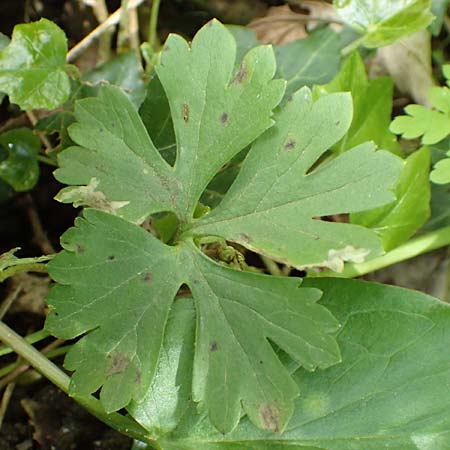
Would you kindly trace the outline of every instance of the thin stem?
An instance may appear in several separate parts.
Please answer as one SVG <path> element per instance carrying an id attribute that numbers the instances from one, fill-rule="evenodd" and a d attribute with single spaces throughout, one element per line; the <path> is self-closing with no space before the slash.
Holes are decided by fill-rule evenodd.
<path id="1" fill-rule="evenodd" d="M 99 38 L 98 55 L 97 65 L 107 61 L 110 59 L 111 51 L 111 45 L 113 34 L 111 29 L 104 32 L 104 34 Z M 109 14 L 107 6 L 105 0 L 95 0 L 91 5 L 95 16 L 100 24 L 107 20 Z"/>
<path id="2" fill-rule="evenodd" d="M 111 29 L 112 27 L 120 22 L 121 15 L 122 9 L 118 8 L 115 12 L 110 15 L 107 20 L 102 23 L 98 26 L 84 38 L 72 48 L 67 54 L 67 62 L 70 62 L 74 60 L 87 48 L 98 38 L 104 33 Z M 128 6 L 129 9 L 136 8 L 144 2 L 144 0 L 130 0 Z"/>
<path id="3" fill-rule="evenodd" d="M 308 277 L 332 277 L 351 278 L 364 275 L 372 272 L 415 257 L 428 252 L 450 245 L 450 225 L 423 235 L 411 240 L 380 257 L 358 264 L 350 264 L 346 265 L 342 273 L 338 273 L 328 270 L 317 273 L 312 272 L 308 273 Z"/>
<path id="4" fill-rule="evenodd" d="M 153 0 L 152 3 L 151 13 L 150 18 L 149 27 L 148 40 L 149 44 L 153 50 L 157 50 L 156 46 L 159 46 L 157 35 L 157 25 L 159 12 L 160 2 L 162 0 Z"/>
<path id="5" fill-rule="evenodd" d="M 5 389 L 0 405 L 0 429 L 1 429 L 3 422 L 4 417 L 6 412 L 15 387 L 15 383 L 9 383 Z"/>
<path id="6" fill-rule="evenodd" d="M 31 334 L 26 336 L 24 339 L 27 343 L 32 344 L 39 342 L 45 339 L 51 335 L 44 329 L 41 329 Z M 10 347 L 6 346 L 1 346 L 0 349 L 0 357 L 11 353 L 15 351 Z"/>
<path id="7" fill-rule="evenodd" d="M 128 4 L 128 0 L 121 0 L 121 10 L 122 10 L 120 18 L 119 28 L 117 42 L 117 49 L 120 54 L 129 48 L 129 42 L 130 38 L 129 33 L 129 21 Z"/>
<path id="8" fill-rule="evenodd" d="M 0 378 L 2 378 L 13 372 L 20 367 L 24 365 L 23 361 L 20 359 L 13 363 L 9 364 L 5 366 L 0 369 Z M 48 359 L 53 359 L 59 356 L 66 354 L 70 349 L 73 345 L 65 345 L 51 350 L 46 353 L 45 354 Z M 29 369 L 29 364 L 28 367 Z"/>
<path id="9" fill-rule="evenodd" d="M 264 264 L 271 275 L 278 276 L 282 276 L 282 272 L 280 268 L 276 262 L 269 258 L 265 256 L 261 255 L 261 258 Z"/>
<path id="10" fill-rule="evenodd" d="M 65 393 L 69 395 L 69 388 L 70 378 L 60 369 L 36 349 L 25 341 L 21 336 L 16 333 L 3 322 L 0 321 L 0 339 L 7 345 L 14 349 L 15 352 Z M 92 396 L 84 396 L 82 397 L 73 397 L 75 400 L 93 415 L 105 423 L 123 434 L 139 440 L 147 442 L 155 446 L 154 448 L 158 449 L 158 447 L 145 430 L 138 424 L 131 419 L 118 413 L 106 413 L 100 402 Z"/>

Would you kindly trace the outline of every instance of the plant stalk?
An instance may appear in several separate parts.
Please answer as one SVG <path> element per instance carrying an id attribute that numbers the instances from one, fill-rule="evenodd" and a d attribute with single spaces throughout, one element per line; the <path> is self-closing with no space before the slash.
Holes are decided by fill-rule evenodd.
<path id="1" fill-rule="evenodd" d="M 156 46 L 159 46 L 157 35 L 157 25 L 159 12 L 160 2 L 162 0 L 153 0 L 152 3 L 150 19 L 149 26 L 148 38 L 148 42 L 152 49 L 157 51 Z"/>
<path id="2" fill-rule="evenodd" d="M 428 252 L 450 245 L 450 225 L 423 235 L 411 240 L 389 252 L 384 255 L 362 263 L 354 264 L 346 264 L 343 272 L 339 273 L 329 270 L 318 272 L 309 272 L 307 277 L 328 277 L 351 278 L 361 276 L 407 260 Z"/>
<path id="3" fill-rule="evenodd" d="M 0 339 L 5 344 L 12 348 L 15 352 L 65 393 L 69 395 L 69 388 L 70 378 L 60 369 L 47 358 L 4 323 L 0 321 Z M 72 397 L 82 406 L 93 415 L 106 424 L 129 437 L 155 445 L 155 443 L 144 429 L 138 424 L 131 419 L 118 413 L 106 413 L 100 402 L 92 396 L 86 396 L 84 397 Z"/>

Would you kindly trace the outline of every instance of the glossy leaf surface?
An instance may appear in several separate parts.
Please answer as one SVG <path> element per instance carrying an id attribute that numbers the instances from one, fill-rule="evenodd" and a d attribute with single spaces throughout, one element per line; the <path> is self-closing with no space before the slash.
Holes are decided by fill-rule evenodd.
<path id="1" fill-rule="evenodd" d="M 14 29 L 10 44 L 0 51 L 0 91 L 7 93 L 12 103 L 17 103 L 23 110 L 38 108 L 54 109 L 58 107 L 68 99 L 70 92 L 69 78 L 65 70 L 66 65 L 67 43 L 64 32 L 54 23 L 46 19 L 41 19 L 40 21 L 28 24 L 17 25 Z"/>

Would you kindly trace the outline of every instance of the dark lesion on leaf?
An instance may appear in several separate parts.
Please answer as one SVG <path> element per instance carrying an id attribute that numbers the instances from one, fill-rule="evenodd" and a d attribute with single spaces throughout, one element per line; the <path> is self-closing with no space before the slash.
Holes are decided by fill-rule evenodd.
<path id="1" fill-rule="evenodd" d="M 235 77 L 233 81 L 234 83 L 239 84 L 243 82 L 248 72 L 247 73 L 247 69 L 245 63 L 243 62 L 240 67 L 240 68 Z"/>
<path id="2" fill-rule="evenodd" d="M 110 255 L 107 257 L 107 261 L 114 261 L 116 257 L 114 255 Z"/>
<path id="3" fill-rule="evenodd" d="M 144 282 L 149 283 L 152 281 L 153 277 L 151 272 L 147 272 L 143 274 L 142 279 Z"/>
<path id="4" fill-rule="evenodd" d="M 296 141 L 293 139 L 291 138 L 287 140 L 284 145 L 284 149 L 287 151 L 290 151 L 294 149 L 296 145 Z"/>
<path id="5" fill-rule="evenodd" d="M 183 104 L 183 120 L 186 122 L 190 121 L 189 120 L 189 106 L 187 104 Z"/>
<path id="6" fill-rule="evenodd" d="M 75 247 L 75 252 L 78 253 L 82 253 L 86 250 L 85 249 L 82 245 L 78 244 L 76 244 Z"/>
<path id="7" fill-rule="evenodd" d="M 263 424 L 263 427 L 268 430 L 275 432 L 280 432 L 280 414 L 278 408 L 274 405 L 262 404 L 259 410 L 261 419 Z"/>
<path id="8" fill-rule="evenodd" d="M 218 351 L 218 345 L 217 341 L 214 340 L 209 343 L 209 347 L 208 348 L 210 352 L 214 352 Z"/>
<path id="9" fill-rule="evenodd" d="M 226 125 L 229 121 L 229 116 L 225 111 L 221 116 L 220 120 L 222 124 Z"/>
<path id="10" fill-rule="evenodd" d="M 108 376 L 122 373 L 126 370 L 130 362 L 130 361 L 127 355 L 121 352 L 117 352 L 108 357 L 108 367 L 106 372 Z"/>

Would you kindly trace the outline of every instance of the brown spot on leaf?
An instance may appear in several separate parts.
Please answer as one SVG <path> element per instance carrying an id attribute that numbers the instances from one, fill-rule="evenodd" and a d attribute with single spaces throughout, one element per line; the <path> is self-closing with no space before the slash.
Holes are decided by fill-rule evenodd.
<path id="1" fill-rule="evenodd" d="M 108 262 L 109 261 L 111 261 L 115 260 L 115 256 L 113 255 L 111 255 L 107 257 Z"/>
<path id="2" fill-rule="evenodd" d="M 228 114 L 224 112 L 221 117 L 220 120 L 222 124 L 225 124 L 229 122 L 229 118 Z"/>
<path id="3" fill-rule="evenodd" d="M 75 247 L 76 254 L 77 253 L 83 253 L 85 250 L 85 248 L 79 244 L 78 243 Z"/>
<path id="4" fill-rule="evenodd" d="M 280 415 L 277 406 L 264 404 L 260 408 L 260 416 L 262 420 L 264 428 L 271 431 L 275 432 L 279 432 L 281 427 L 280 426 Z"/>
<path id="5" fill-rule="evenodd" d="M 187 104 L 183 104 L 183 120 L 186 122 L 190 121 L 189 120 L 189 106 Z"/>
<path id="6" fill-rule="evenodd" d="M 341 122 L 340 121 L 336 121 L 335 124 L 337 126 L 339 126 Z"/>
<path id="7" fill-rule="evenodd" d="M 109 366 L 107 370 L 107 375 L 109 376 L 111 375 L 123 373 L 127 368 L 130 362 L 128 356 L 121 352 L 118 352 L 109 357 Z"/>
<path id="8" fill-rule="evenodd" d="M 206 26 L 209 28 L 211 28 L 213 24 L 213 20 L 209 20 L 211 21 L 207 22 Z"/>
<path id="9" fill-rule="evenodd" d="M 170 50 L 170 46 L 169 45 L 165 45 L 163 48 L 163 51 L 166 52 Z"/>
<path id="10" fill-rule="evenodd" d="M 112 122 L 111 125 L 112 128 L 115 128 L 116 127 L 116 123 Z"/>
<path id="11" fill-rule="evenodd" d="M 292 102 L 293 100 L 293 96 L 291 95 L 289 95 L 287 99 L 288 102 Z"/>
<path id="12" fill-rule="evenodd" d="M 293 139 L 289 139 L 285 142 L 284 147 L 284 149 L 288 151 L 290 151 L 295 148 L 296 144 L 296 141 Z"/>
<path id="13" fill-rule="evenodd" d="M 142 278 L 144 282 L 148 282 L 147 283 L 151 282 L 153 278 L 151 273 L 149 272 L 145 272 L 147 273 L 144 273 Z"/>
<path id="14" fill-rule="evenodd" d="M 233 81 L 233 82 L 238 84 L 242 83 L 245 78 L 247 74 L 247 69 L 245 63 L 243 62 L 240 67 L 240 68 Z"/>
<path id="15" fill-rule="evenodd" d="M 209 343 L 209 351 L 212 352 L 216 352 L 218 349 L 218 345 L 217 341 L 214 340 Z"/>

